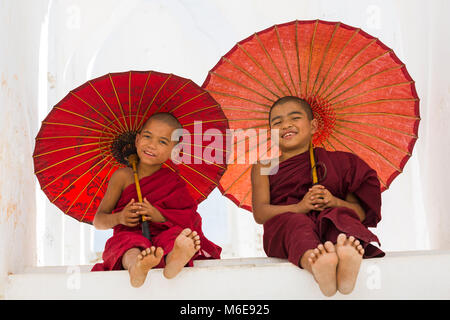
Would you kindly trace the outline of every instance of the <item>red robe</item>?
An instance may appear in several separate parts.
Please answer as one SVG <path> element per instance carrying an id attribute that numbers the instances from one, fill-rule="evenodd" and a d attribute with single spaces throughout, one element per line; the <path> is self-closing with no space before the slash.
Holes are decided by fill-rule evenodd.
<path id="1" fill-rule="evenodd" d="M 364 258 L 384 256 L 384 252 L 369 243 L 375 241 L 379 243 L 378 238 L 367 227 L 375 227 L 381 219 L 381 197 L 380 186 L 376 172 L 357 156 L 351 153 L 340 151 L 331 152 L 319 147 L 314 149 L 316 162 L 324 162 L 327 171 L 325 179 L 318 182 L 329 190 L 335 197 L 345 200 L 347 194 L 352 193 L 357 197 L 367 217 L 361 223 L 355 211 L 345 207 L 328 208 L 322 211 L 311 211 L 306 214 L 288 212 L 277 215 L 264 223 L 264 233 L 263 238 L 264 250 L 269 257 L 285 258 L 296 265 L 300 266 L 300 259 L 307 250 L 316 248 L 319 244 L 329 240 L 335 244 L 339 233 L 343 233 L 356 238 L 360 241 L 365 251 Z M 310 156 L 308 151 L 281 162 L 277 173 L 269 176 L 271 205 L 287 205 L 297 203 L 301 201 L 312 185 Z M 318 172 L 319 177 L 325 172 L 319 165 Z"/>
<path id="2" fill-rule="evenodd" d="M 187 265 L 192 267 L 194 259 L 220 259 L 221 248 L 210 241 L 204 235 L 201 228 L 202 220 L 197 211 L 197 204 L 190 196 L 184 181 L 175 173 L 167 168 L 162 168 L 151 175 L 140 180 L 141 193 L 152 205 L 158 209 L 167 220 L 165 223 L 149 222 L 149 226 L 151 237 L 151 242 L 142 235 L 141 226 L 131 227 L 120 225 L 115 226 L 113 235 L 106 243 L 103 255 L 103 263 L 97 263 L 91 271 L 119 270 L 123 269 L 122 258 L 125 252 L 133 247 L 143 250 L 151 246 L 162 247 L 166 256 L 172 250 L 175 239 L 183 229 L 188 228 L 195 231 L 200 235 L 201 248 Z M 123 190 L 122 194 L 113 212 L 121 211 L 132 198 L 138 199 L 135 185 L 133 184 Z M 165 257 L 164 257 L 156 268 L 163 268 L 165 264 Z"/>

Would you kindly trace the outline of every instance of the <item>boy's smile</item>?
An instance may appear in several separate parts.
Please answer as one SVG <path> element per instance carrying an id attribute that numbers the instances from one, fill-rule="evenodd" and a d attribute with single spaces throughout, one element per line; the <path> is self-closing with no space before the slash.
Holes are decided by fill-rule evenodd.
<path id="1" fill-rule="evenodd" d="M 281 152 L 300 150 L 305 152 L 305 148 L 309 146 L 312 136 L 317 130 L 316 119 L 309 120 L 306 112 L 300 104 L 296 102 L 290 101 L 274 106 L 271 111 L 270 126 L 272 130 L 279 130 L 279 135 L 280 139 L 279 142 Z"/>
<path id="2" fill-rule="evenodd" d="M 170 158 L 172 150 L 176 143 L 177 142 L 171 141 L 171 136 L 174 129 L 173 127 L 162 121 L 156 119 L 152 119 L 142 128 L 141 132 L 137 134 L 135 143 L 136 145 L 137 153 L 142 164 L 151 165 L 156 165 L 164 163 L 168 159 Z"/>

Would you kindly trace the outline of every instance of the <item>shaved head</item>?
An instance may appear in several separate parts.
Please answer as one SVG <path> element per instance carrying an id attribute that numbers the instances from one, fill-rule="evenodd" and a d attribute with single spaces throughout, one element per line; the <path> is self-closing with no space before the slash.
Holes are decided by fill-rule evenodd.
<path id="1" fill-rule="evenodd" d="M 160 112 L 154 114 L 148 118 L 142 127 L 141 130 L 146 127 L 151 120 L 156 120 L 161 121 L 174 128 L 175 129 L 182 129 L 182 126 L 176 117 L 171 114 L 172 113 L 166 112 Z"/>

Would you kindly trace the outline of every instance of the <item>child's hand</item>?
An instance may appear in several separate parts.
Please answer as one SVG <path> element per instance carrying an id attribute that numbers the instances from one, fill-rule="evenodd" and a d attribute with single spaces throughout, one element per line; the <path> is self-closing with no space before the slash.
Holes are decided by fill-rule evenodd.
<path id="1" fill-rule="evenodd" d="M 310 203 L 314 206 L 313 210 L 322 211 L 327 208 L 336 207 L 338 203 L 338 199 L 332 195 L 330 191 L 325 188 L 324 186 L 317 184 L 310 188 L 308 193 L 306 194 L 308 195 L 310 199 Z"/>
<path id="2" fill-rule="evenodd" d="M 134 199 L 130 199 L 132 200 L 124 207 L 122 211 L 119 212 L 119 223 L 126 226 L 130 227 L 134 227 L 138 225 L 140 221 L 140 215 L 136 212 L 136 208 L 134 208 L 135 203 Z"/>
<path id="3" fill-rule="evenodd" d="M 153 216 L 152 216 L 155 211 L 156 208 L 150 204 L 146 198 L 144 196 L 143 202 L 139 202 L 134 204 L 134 208 L 136 209 L 136 213 L 141 216 L 143 221 L 150 220 L 152 220 Z"/>

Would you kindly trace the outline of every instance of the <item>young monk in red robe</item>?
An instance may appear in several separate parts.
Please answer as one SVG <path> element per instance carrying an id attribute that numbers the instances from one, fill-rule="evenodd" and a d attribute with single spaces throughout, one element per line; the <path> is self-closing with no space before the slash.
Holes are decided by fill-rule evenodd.
<path id="1" fill-rule="evenodd" d="M 309 148 L 312 136 L 317 130 L 317 119 L 313 119 L 313 114 L 309 105 L 304 99 L 289 96 L 280 99 L 272 106 L 269 117 L 271 130 L 279 129 L 279 145 L 281 153 L 278 170 L 275 174 L 265 175 L 261 174 L 261 169 L 272 169 L 260 163 L 255 164 L 252 169 L 252 202 L 255 221 L 264 227 L 263 243 L 266 254 L 270 257 L 286 258 L 294 264 L 311 272 L 324 295 L 331 296 L 338 291 L 344 294 L 350 294 L 354 287 L 362 258 L 378 257 L 385 256 L 383 251 L 369 243 L 378 239 L 367 227 L 375 227 L 380 220 L 381 196 L 379 182 L 375 171 L 357 156 L 351 153 L 340 151 L 331 152 L 321 148 L 315 148 L 315 160 L 324 164 L 326 168 L 326 178 L 318 184 L 312 185 L 311 166 Z M 317 170 L 324 176 L 324 169 L 320 165 Z"/>
<path id="2" fill-rule="evenodd" d="M 133 287 L 139 287 L 143 284 L 150 269 L 155 268 L 164 268 L 163 273 L 167 279 L 175 277 L 185 265 L 192 266 L 194 259 L 220 259 L 221 248 L 207 239 L 201 229 L 201 216 L 196 212 L 197 204 L 190 196 L 183 180 L 170 169 L 161 167 L 164 162 L 170 158 L 173 147 L 178 143 L 171 140 L 173 130 L 182 128 L 177 119 L 169 113 L 158 113 L 149 118 L 136 137 L 135 143 L 139 160 L 137 167 L 143 201 L 142 203 L 137 202 L 137 193 L 132 169 L 127 167 L 116 170 L 110 179 L 107 190 L 94 218 L 93 224 L 98 229 L 114 228 L 114 235 L 107 241 L 103 255 L 103 262 L 95 265 L 91 271 L 115 270 L 128 269 L 130 277 L 130 282 Z M 149 221 L 151 241 L 143 236 L 140 225 L 142 215 Z"/>

